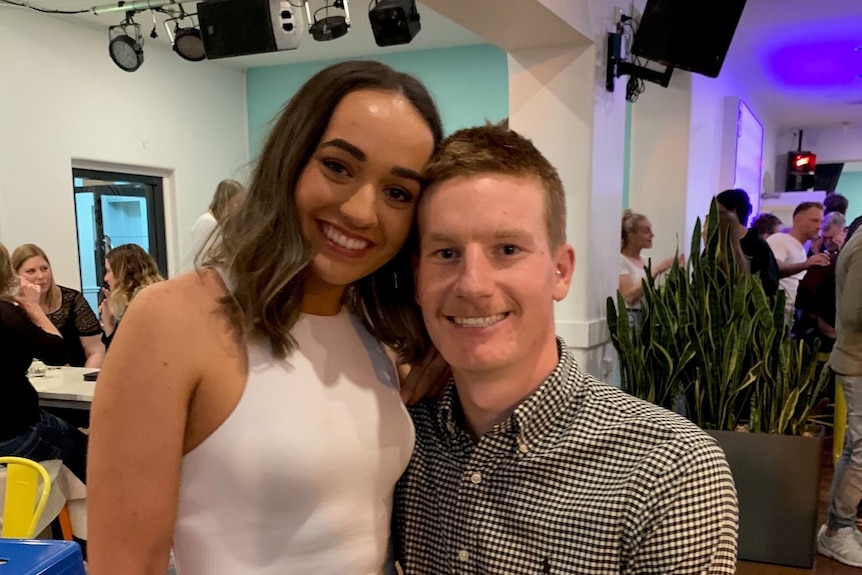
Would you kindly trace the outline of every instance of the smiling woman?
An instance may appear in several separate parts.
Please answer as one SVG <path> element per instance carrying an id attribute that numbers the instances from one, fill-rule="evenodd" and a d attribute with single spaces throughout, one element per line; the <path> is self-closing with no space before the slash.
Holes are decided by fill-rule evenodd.
<path id="1" fill-rule="evenodd" d="M 25 244 L 16 248 L 12 256 L 12 265 L 18 275 L 40 287 L 40 303 L 44 311 L 63 336 L 68 364 L 74 367 L 100 367 L 106 351 L 101 340 L 102 330 L 98 319 L 80 292 L 64 286 L 58 286 L 54 280 L 51 265 L 45 252 L 34 244 Z"/>
<path id="2" fill-rule="evenodd" d="M 413 450 L 414 429 L 401 399 L 395 367 L 380 342 L 397 351 L 406 362 L 424 357 L 427 345 L 414 297 L 410 255 L 415 211 L 421 187 L 420 173 L 443 133 L 432 98 L 417 80 L 376 62 L 351 61 L 328 67 L 309 80 L 282 111 L 263 149 L 244 202 L 221 222 L 220 242 L 195 272 L 153 285 L 140 293 L 125 315 L 99 379 L 92 412 L 89 498 L 90 574 L 139 573 L 163 575 L 173 545 L 178 571 L 186 575 L 254 574 L 266 571 L 293 573 L 391 573 L 389 531 L 393 489 Z"/>

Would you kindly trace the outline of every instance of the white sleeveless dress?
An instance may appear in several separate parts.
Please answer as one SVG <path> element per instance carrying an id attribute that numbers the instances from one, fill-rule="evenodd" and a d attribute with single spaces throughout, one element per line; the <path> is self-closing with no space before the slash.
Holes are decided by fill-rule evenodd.
<path id="1" fill-rule="evenodd" d="M 237 407 L 216 431 L 183 458 L 178 513 L 174 537 L 174 551 L 178 575 L 338 574 L 347 575 L 393 573 L 390 540 L 393 487 L 409 462 L 414 446 L 414 428 L 400 397 L 397 372 L 381 346 L 345 308 L 336 316 L 301 315 L 292 332 L 299 346 L 286 360 L 275 360 L 266 344 L 249 344 L 249 377 Z"/>

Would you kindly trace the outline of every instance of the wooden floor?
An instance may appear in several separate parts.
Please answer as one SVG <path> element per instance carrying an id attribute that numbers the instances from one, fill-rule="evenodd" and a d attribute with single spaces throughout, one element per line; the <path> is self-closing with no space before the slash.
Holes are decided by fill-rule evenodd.
<path id="1" fill-rule="evenodd" d="M 862 575 L 862 569 L 848 566 L 821 555 L 817 554 L 813 568 L 809 570 L 760 563 L 740 561 L 737 567 L 737 575 Z M 824 466 L 822 470 L 819 511 L 818 516 L 818 526 L 825 522 L 829 500 L 829 489 L 831 484 L 833 473 L 831 462 L 831 444 L 826 442 L 829 451 L 824 453 Z"/>

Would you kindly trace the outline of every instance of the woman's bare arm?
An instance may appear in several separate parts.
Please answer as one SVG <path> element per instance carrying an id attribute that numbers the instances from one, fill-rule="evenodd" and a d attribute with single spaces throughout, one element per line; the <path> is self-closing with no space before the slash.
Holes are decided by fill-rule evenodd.
<path id="1" fill-rule="evenodd" d="M 114 340 L 99 375 L 92 411 L 88 468 L 88 544 L 91 575 L 164 575 L 167 570 L 178 501 L 180 470 L 190 399 L 200 378 L 199 356 L 194 343 L 200 339 L 199 328 L 187 312 L 189 296 L 171 282 L 164 282 L 141 294 L 123 318 L 124 327 Z"/>

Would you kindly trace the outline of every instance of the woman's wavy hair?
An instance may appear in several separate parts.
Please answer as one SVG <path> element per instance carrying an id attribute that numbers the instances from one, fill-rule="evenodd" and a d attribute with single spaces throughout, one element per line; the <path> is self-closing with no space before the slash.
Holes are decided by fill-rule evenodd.
<path id="1" fill-rule="evenodd" d="M 232 200 L 237 196 L 245 193 L 245 189 L 241 183 L 232 179 L 225 179 L 218 184 L 208 208 L 217 222 L 220 224 L 228 214 L 230 210 Z"/>
<path id="2" fill-rule="evenodd" d="M 324 135 L 334 110 L 346 95 L 359 90 L 379 90 L 403 95 L 424 119 L 433 135 L 435 146 L 442 140 L 442 124 L 433 99 L 419 80 L 376 61 L 346 61 L 323 69 L 306 82 L 281 111 L 260 153 L 246 198 L 240 207 L 224 219 L 220 243 L 204 261 L 204 265 L 219 268 L 227 273 L 231 294 L 221 299 L 225 311 L 246 337 L 267 339 L 276 357 L 284 357 L 295 347 L 295 341 L 289 333 L 298 319 L 312 255 L 308 241 L 303 236 L 296 206 L 296 187 L 298 179 Z M 415 300 L 411 254 L 416 242 L 415 229 L 398 254 L 376 271 L 352 284 L 346 292 L 346 303 L 375 337 L 399 353 L 403 361 L 416 361 L 424 355 L 429 341 Z"/>
<path id="3" fill-rule="evenodd" d="M 27 260 L 33 257 L 42 257 L 48 264 L 50 269 L 51 263 L 44 250 L 32 243 L 19 245 L 14 251 L 11 258 L 12 267 L 16 274 L 20 274 L 20 269 Z M 49 310 L 54 310 L 60 306 L 62 296 L 60 290 L 55 281 L 53 274 L 52 267 L 51 280 L 48 286 L 48 294 L 46 297 L 46 304 Z"/>
<path id="4" fill-rule="evenodd" d="M 13 268 L 10 256 L 6 247 L 0 242 L 0 301 L 7 301 L 11 299 L 17 285 L 17 276 Z"/>
<path id="5" fill-rule="evenodd" d="M 159 272 L 157 264 L 150 254 L 137 244 L 124 244 L 109 251 L 106 257 L 115 279 L 115 284 L 108 299 L 108 304 L 112 313 L 118 322 L 121 319 L 131 301 L 144 287 L 163 280 Z"/>

